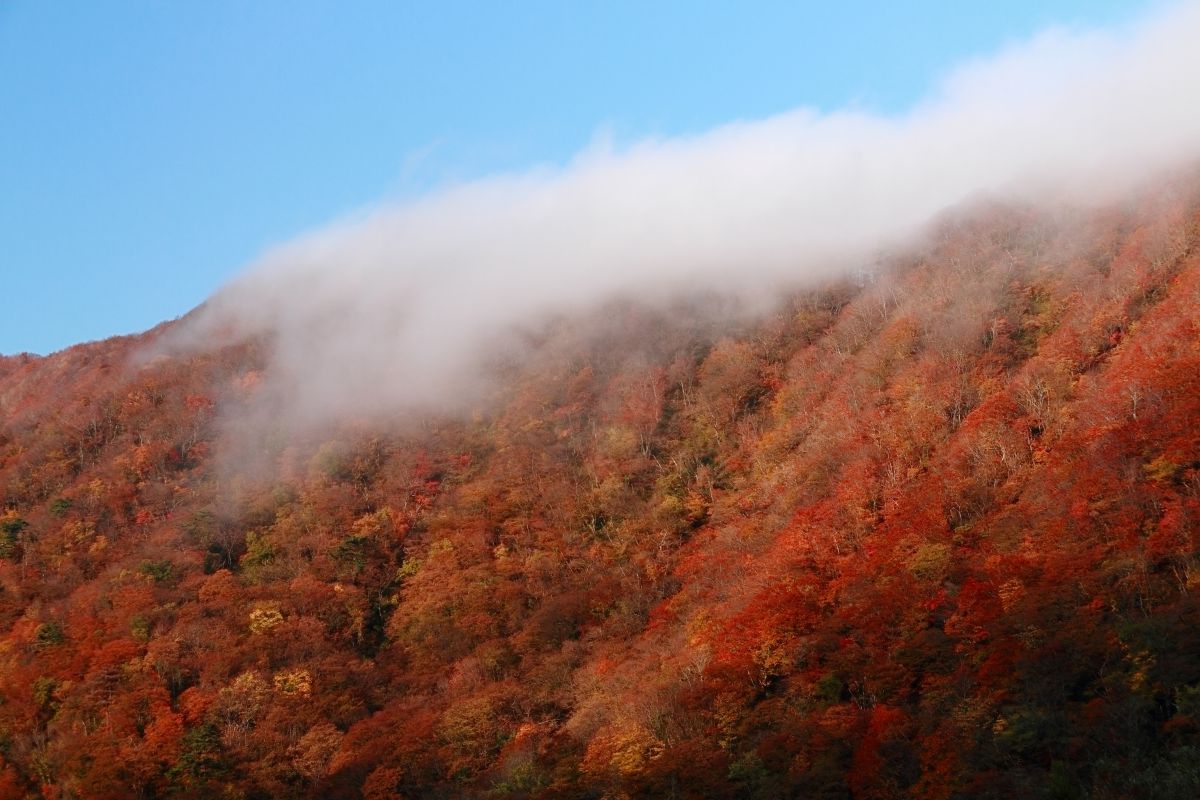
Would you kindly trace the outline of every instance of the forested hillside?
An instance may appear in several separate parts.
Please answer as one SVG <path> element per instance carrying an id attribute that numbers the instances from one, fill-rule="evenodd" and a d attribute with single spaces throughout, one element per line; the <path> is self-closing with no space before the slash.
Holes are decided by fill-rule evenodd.
<path id="1" fill-rule="evenodd" d="M 711 298 L 667 307 L 615 302 L 591 317 L 553 321 L 473 416 L 346 422 L 335 430 L 257 429 L 236 423 L 260 391 L 269 342 L 255 341 L 189 356 L 139 357 L 163 330 L 76 347 L 51 356 L 0 359 L 0 797 L 91 798 L 633 798 L 1196 798 L 1200 793 L 1200 200 L 1193 181 L 1086 214 L 989 205 L 945 217 L 918 248 L 836 281 L 792 293 L 763 315 L 708 314 Z"/>

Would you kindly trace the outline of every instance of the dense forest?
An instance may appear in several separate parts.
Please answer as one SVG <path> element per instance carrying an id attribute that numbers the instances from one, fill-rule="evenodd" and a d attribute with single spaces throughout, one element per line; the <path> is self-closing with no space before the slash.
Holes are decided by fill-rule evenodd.
<path id="1" fill-rule="evenodd" d="M 921 244 L 836 280 L 791 291 L 762 313 L 713 313 L 714 297 L 647 307 L 626 299 L 591 315 L 549 322 L 473 413 L 384 422 L 351 418 L 331 429 L 238 426 L 269 371 L 270 340 L 256 339 L 192 354 L 138 358 L 171 325 L 50 355 L 0 358 L 0 797 L 9 798 L 974 798 L 1180 798 L 1200 797 L 1200 574 L 1200 186 L 1185 179 L 1125 203 L 1081 212 L 985 204 L 940 218 Z"/>

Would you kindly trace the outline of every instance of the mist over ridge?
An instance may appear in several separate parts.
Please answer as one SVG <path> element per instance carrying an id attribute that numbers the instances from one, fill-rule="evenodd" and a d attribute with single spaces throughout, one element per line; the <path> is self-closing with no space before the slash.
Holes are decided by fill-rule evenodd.
<path id="1" fill-rule="evenodd" d="M 480 369 L 513 327 L 591 309 L 619 295 L 655 304 L 697 291 L 715 292 L 753 301 L 873 262 L 882 253 L 911 244 L 939 212 L 982 197 L 1054 207 L 1103 203 L 1200 155 L 1200 106 L 1187 100 L 1200 95 L 1200 5 L 1188 2 L 1120 31 L 1050 31 L 954 70 L 926 99 L 903 116 L 884 117 L 853 109 L 824 114 L 802 109 L 759 121 L 739 121 L 698 136 L 644 141 L 620 150 L 595 145 L 563 168 L 541 168 L 455 186 L 406 205 L 374 209 L 273 249 L 187 320 L 165 345 L 172 351 L 250 336 L 266 336 L 272 351 L 261 399 L 268 413 L 307 422 L 455 406 L 478 394 Z"/>
<path id="2" fill-rule="evenodd" d="M 403 205 L 379 205 L 274 248 L 198 309 L 142 333 L 79 344 L 49 355 L 0 356 L 0 799 L 242 798 L 246 800 L 567 800 L 809 798 L 880 800 L 1200 799 L 1200 103 L 1200 0 L 1110 31 L 1050 31 L 948 73 L 923 101 L 901 115 L 801 110 L 691 136 L 592 146 L 570 162 L 453 186 Z M 10 305 L 48 312 L 12 284 Z"/>

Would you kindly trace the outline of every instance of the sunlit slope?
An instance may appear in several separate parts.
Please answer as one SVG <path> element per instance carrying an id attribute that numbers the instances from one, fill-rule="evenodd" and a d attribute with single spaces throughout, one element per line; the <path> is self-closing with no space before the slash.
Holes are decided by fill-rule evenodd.
<path id="1" fill-rule="evenodd" d="M 265 342 L 184 357 L 139 359 L 158 332 L 0 364 L 0 797 L 174 797 L 1195 797 L 1200 790 L 1200 530 L 1200 263 L 1197 192 L 1172 186 L 1115 209 L 1057 215 L 993 206 L 947 216 L 922 249 L 803 294 L 756 319 L 710 312 L 711 299 L 653 311 L 630 302 L 552 324 L 474 414 L 313 431 L 243 421 L 263 382 Z"/>

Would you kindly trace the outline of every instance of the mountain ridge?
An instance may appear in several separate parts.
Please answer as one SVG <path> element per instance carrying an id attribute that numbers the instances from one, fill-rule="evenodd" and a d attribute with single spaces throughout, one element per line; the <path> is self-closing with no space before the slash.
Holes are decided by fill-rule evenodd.
<path id="1" fill-rule="evenodd" d="M 837 279 L 791 294 L 767 314 L 729 319 L 633 305 L 545 337 L 475 411 L 389 428 L 370 418 L 306 430 L 255 413 L 271 344 L 260 340 L 141 362 L 130 360 L 165 329 L 0 362 L 0 665 L 0 796 L 453 797 L 1193 797 L 1200 784 L 1200 636 L 1196 636 L 1200 502 L 1200 192 L 1191 178 L 1101 210 L 1055 215 L 1029 208 L 991 207 L 944 219 L 925 247 L 857 280 Z"/>

